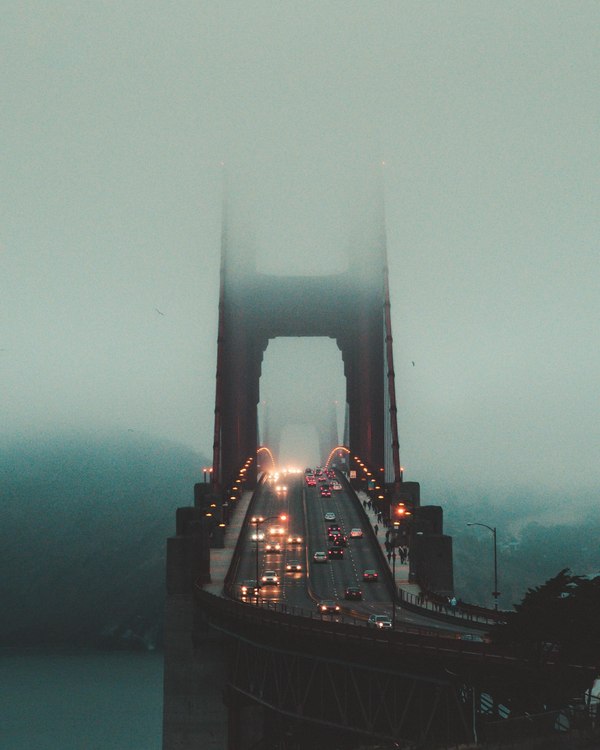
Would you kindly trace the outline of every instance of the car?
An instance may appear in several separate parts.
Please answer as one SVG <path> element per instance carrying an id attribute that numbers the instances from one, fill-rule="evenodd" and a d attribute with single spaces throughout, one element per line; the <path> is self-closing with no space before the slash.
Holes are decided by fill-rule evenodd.
<path id="1" fill-rule="evenodd" d="M 274 525 L 274 526 L 269 527 L 268 531 L 271 536 L 280 535 L 281 535 L 285 534 L 285 530 L 283 526 L 278 525 Z"/>
<path id="2" fill-rule="evenodd" d="M 275 489 L 276 489 L 276 493 L 281 494 L 282 494 L 287 492 L 287 486 L 285 485 L 277 485 Z"/>
<path id="3" fill-rule="evenodd" d="M 296 560 L 289 560 L 286 565 L 286 571 L 293 572 L 301 572 L 302 570 L 302 565 L 300 561 Z"/>
<path id="4" fill-rule="evenodd" d="M 240 593 L 242 597 L 253 596 L 257 596 L 260 590 L 260 587 L 255 579 L 247 579 L 242 581 L 240 585 Z"/>
<path id="5" fill-rule="evenodd" d="M 331 558 L 340 558 L 340 559 L 344 557 L 344 551 L 343 547 L 330 547 L 328 550 L 328 557 Z"/>
<path id="6" fill-rule="evenodd" d="M 470 633 L 465 632 L 460 634 L 460 639 L 465 641 L 478 642 L 482 643 L 486 641 L 482 634 Z"/>
<path id="7" fill-rule="evenodd" d="M 251 540 L 254 541 L 263 541 L 265 537 L 265 536 L 264 532 L 259 530 L 257 533 L 257 531 L 253 531 L 251 535 Z"/>
<path id="8" fill-rule="evenodd" d="M 341 532 L 341 527 L 339 524 L 335 523 L 328 526 L 328 533 L 335 531 Z"/>
<path id="9" fill-rule="evenodd" d="M 363 580 L 366 581 L 377 581 L 378 579 L 378 572 L 372 569 L 368 569 L 363 571 Z"/>
<path id="10" fill-rule="evenodd" d="M 349 534 L 351 538 L 362 538 L 363 536 L 363 532 L 361 528 L 353 528 L 350 530 L 350 534 Z"/>
<path id="11" fill-rule="evenodd" d="M 322 613 L 330 613 L 334 614 L 340 611 L 340 605 L 334 600 L 321 600 L 317 606 L 318 611 Z"/>
<path id="12" fill-rule="evenodd" d="M 302 544 L 304 540 L 302 536 L 292 534 L 287 537 L 287 543 L 292 545 L 295 544 Z"/>
<path id="13" fill-rule="evenodd" d="M 335 513 L 331 512 L 326 512 L 324 515 L 324 520 L 329 521 L 335 521 L 336 519 Z"/>
<path id="14" fill-rule="evenodd" d="M 391 619 L 388 615 L 374 614 L 369 616 L 367 623 L 367 627 L 376 627 L 380 629 L 388 629 L 392 628 L 392 623 Z"/>
<path id="15" fill-rule="evenodd" d="M 313 556 L 313 561 L 316 563 L 326 563 L 328 560 L 327 554 L 323 551 L 316 551 Z"/>
<path id="16" fill-rule="evenodd" d="M 320 490 L 320 496 L 323 497 L 331 497 L 331 490 L 328 488 L 323 488 L 323 486 Z"/>
<path id="17" fill-rule="evenodd" d="M 316 486 L 316 481 L 314 477 L 307 477 L 306 481 L 307 485 L 312 487 Z"/>
<path id="18" fill-rule="evenodd" d="M 329 542 L 332 542 L 341 535 L 341 531 L 337 530 L 333 530 L 329 532 L 328 533 L 327 537 Z"/>
<path id="19" fill-rule="evenodd" d="M 279 583 L 279 577 L 275 571 L 271 570 L 265 570 L 265 571 L 261 578 L 261 583 L 269 585 L 269 584 L 278 585 Z"/>
<path id="20" fill-rule="evenodd" d="M 342 489 L 342 484 L 337 481 L 333 481 L 331 485 L 332 490 L 337 491 L 343 490 Z"/>
<path id="21" fill-rule="evenodd" d="M 264 553 L 282 553 L 282 547 L 280 542 L 273 541 L 271 542 L 267 542 L 264 547 Z"/>
<path id="22" fill-rule="evenodd" d="M 352 585 L 348 585 L 345 589 L 345 600 L 362 600 L 362 591 L 359 586 Z"/>
<path id="23" fill-rule="evenodd" d="M 341 534 L 340 534 L 335 537 L 333 541 L 333 545 L 337 547 L 346 547 L 348 543 L 346 537 Z"/>

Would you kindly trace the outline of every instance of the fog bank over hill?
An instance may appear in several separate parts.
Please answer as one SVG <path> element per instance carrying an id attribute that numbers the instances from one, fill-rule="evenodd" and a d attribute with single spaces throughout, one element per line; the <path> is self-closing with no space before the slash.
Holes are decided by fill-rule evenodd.
<path id="1" fill-rule="evenodd" d="M 184 447 L 133 432 L 89 434 L 81 432 L 4 441 L 0 458 L 0 559 L 3 571 L 1 589 L 4 614 L 0 626 L 0 644 L 82 644 L 152 648 L 161 643 L 166 538 L 174 533 L 176 507 L 193 504 L 193 484 L 201 478 L 202 457 Z"/>
<path id="2" fill-rule="evenodd" d="M 3 615 L 0 621 L 0 645 L 44 645 L 59 644 L 152 649 L 161 646 L 165 591 L 164 582 L 166 538 L 175 532 L 175 508 L 193 504 L 193 485 L 202 478 L 201 468 L 208 460 L 185 447 L 135 432 L 86 433 L 82 432 L 3 440 L 0 453 L 0 563 L 3 571 L 0 587 Z M 497 526 L 500 604 L 503 608 L 521 600 L 527 588 L 541 583 L 567 566 L 580 575 L 600 571 L 600 520 L 596 511 L 582 509 L 597 507 L 596 495 L 567 497 L 563 492 L 536 492 L 508 487 L 488 494 L 467 484 L 464 488 L 426 478 L 422 482 L 422 503 L 443 506 L 445 531 L 453 537 L 456 593 L 465 600 L 490 606 L 492 586 L 492 536 L 483 528 L 466 528 L 467 521 Z"/>

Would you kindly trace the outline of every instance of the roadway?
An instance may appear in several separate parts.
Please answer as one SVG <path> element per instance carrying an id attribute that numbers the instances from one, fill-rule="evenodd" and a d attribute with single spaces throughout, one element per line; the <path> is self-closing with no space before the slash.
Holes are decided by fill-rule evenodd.
<path id="1" fill-rule="evenodd" d="M 267 519 L 257 525 L 265 536 L 257 544 L 252 538 L 256 525 L 251 523 L 242 528 L 243 542 L 236 578 L 238 586 L 244 580 L 260 579 L 267 570 L 274 571 L 279 578 L 279 585 L 262 585 L 260 593 L 261 604 L 284 605 L 291 610 L 296 608 L 308 615 L 317 613 L 317 603 L 323 599 L 334 599 L 340 604 L 342 615 L 364 621 L 372 614 L 392 615 L 391 591 L 386 576 L 380 571 L 381 559 L 375 549 L 370 530 L 364 528 L 365 520 L 355 496 L 346 490 L 343 482 L 341 490 L 332 490 L 331 497 L 321 497 L 318 484 L 314 487 L 307 486 L 303 475 L 290 474 L 259 484 L 252 503 L 251 515 Z M 435 620 L 402 609 L 396 605 L 396 622 L 398 627 L 430 632 L 446 631 L 456 637 L 461 633 L 472 632 L 472 628 Z M 327 552 L 331 545 L 327 538 L 327 527 L 338 522 L 349 543 L 342 559 L 330 559 L 325 563 L 314 563 L 313 556 L 316 551 Z M 363 600 L 344 600 L 346 586 L 357 586 L 362 590 Z M 374 569 L 380 573 L 378 581 L 363 581 L 363 570 Z M 275 553 L 266 551 L 267 543 L 273 539 L 280 539 L 282 550 Z M 302 572 L 286 572 L 287 563 L 298 560 L 302 566 Z M 363 528 L 364 538 L 350 538 L 350 528 Z M 287 543 L 288 536 L 302 536 L 303 544 Z M 270 528 L 281 525 L 285 534 L 271 535 Z M 335 521 L 326 521 L 324 517 L 327 512 L 335 513 Z M 288 518 L 284 523 L 278 519 L 283 513 Z M 254 597 L 248 597 L 247 602 L 255 602 Z"/>

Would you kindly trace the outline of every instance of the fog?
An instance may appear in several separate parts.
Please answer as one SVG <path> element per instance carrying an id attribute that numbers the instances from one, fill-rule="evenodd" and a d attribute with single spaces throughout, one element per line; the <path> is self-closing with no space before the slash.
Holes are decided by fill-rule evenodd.
<path id="1" fill-rule="evenodd" d="M 599 484 L 600 409 L 599 137 L 599 5 L 594 2 L 425 3 L 421 2 L 211 2 L 91 4 L 65 0 L 52 4 L 7 0 L 0 29 L 2 105 L 0 109 L 0 431 L 7 437 L 66 429 L 134 431 L 174 441 L 208 457 L 212 447 L 222 202 L 227 191 L 245 244 L 255 252 L 260 269 L 273 274 L 332 275 L 345 266 L 347 242 L 361 235 L 360 195 L 376 172 L 384 191 L 401 454 L 407 479 L 455 486 L 552 488 L 575 496 Z M 311 414 L 334 401 L 342 430 L 344 389 L 340 355 L 333 341 L 274 340 L 265 354 L 260 398 L 288 416 L 281 457 L 317 460 Z"/>

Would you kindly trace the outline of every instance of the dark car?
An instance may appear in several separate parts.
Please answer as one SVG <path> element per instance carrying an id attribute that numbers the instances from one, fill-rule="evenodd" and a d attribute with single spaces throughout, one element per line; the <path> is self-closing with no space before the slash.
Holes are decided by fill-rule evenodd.
<path id="1" fill-rule="evenodd" d="M 340 535 L 336 536 L 333 541 L 333 545 L 339 547 L 343 547 L 347 546 L 347 538 L 344 536 L 340 534 Z"/>
<path id="2" fill-rule="evenodd" d="M 345 592 L 345 600 L 362 600 L 362 590 L 357 586 L 352 585 L 346 587 Z"/>
<path id="3" fill-rule="evenodd" d="M 322 600 L 318 603 L 317 608 L 319 612 L 324 613 L 334 614 L 340 611 L 340 607 L 338 603 L 334 600 Z"/>
<path id="4" fill-rule="evenodd" d="M 341 536 L 341 531 L 337 530 L 333 530 L 328 533 L 328 541 L 330 542 L 334 542 L 334 540 L 340 536 Z"/>
<path id="5" fill-rule="evenodd" d="M 328 550 L 328 557 L 333 559 L 338 558 L 340 559 L 344 557 L 344 551 L 343 547 L 330 547 Z"/>
<path id="6" fill-rule="evenodd" d="M 340 525 L 336 523 L 337 524 L 332 524 L 328 526 L 328 533 L 335 531 L 341 532 L 341 527 Z"/>
<path id="7" fill-rule="evenodd" d="M 378 579 L 378 574 L 376 570 L 370 569 L 368 569 L 363 571 L 363 580 L 366 581 L 377 581 Z"/>
<path id="8" fill-rule="evenodd" d="M 259 594 L 260 587 L 255 579 L 245 579 L 240 585 L 240 593 L 242 597 L 246 597 L 255 596 Z"/>

